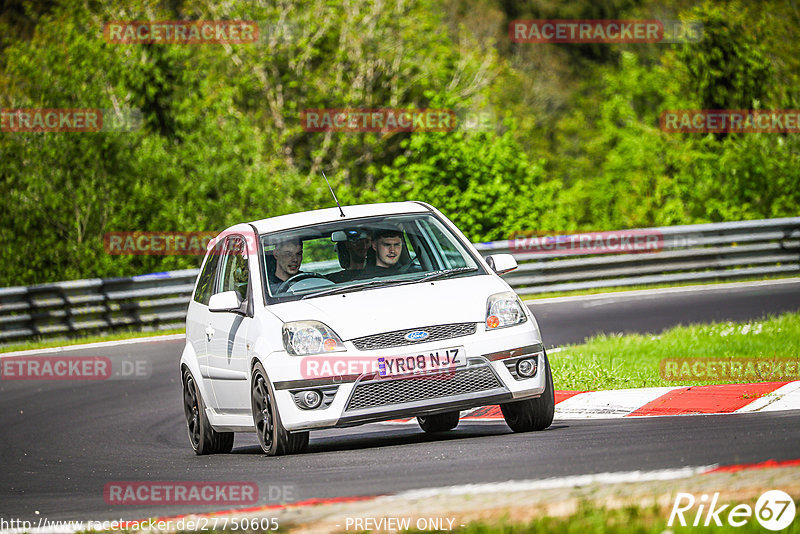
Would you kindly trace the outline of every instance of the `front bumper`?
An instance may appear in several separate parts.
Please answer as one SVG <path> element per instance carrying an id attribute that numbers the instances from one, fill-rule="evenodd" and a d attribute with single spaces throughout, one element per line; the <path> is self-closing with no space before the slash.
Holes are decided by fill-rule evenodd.
<path id="1" fill-rule="evenodd" d="M 296 365 L 302 358 L 275 353 L 266 359 L 267 374 L 272 378 L 282 423 L 287 430 L 294 431 L 354 426 L 366 423 L 473 408 L 493 404 L 538 397 L 545 390 L 544 349 L 531 328 L 521 326 L 508 328 L 506 332 L 479 332 L 471 336 L 384 350 L 369 351 L 370 357 L 393 356 L 415 350 L 421 352 L 437 350 L 455 346 L 464 346 L 467 357 L 467 365 L 442 375 L 417 375 L 406 377 L 384 378 L 367 373 L 296 379 L 303 374 L 298 370 L 287 369 L 287 362 Z M 309 410 L 302 409 L 295 400 L 294 393 L 306 389 L 322 389 L 334 392 L 331 401 L 323 407 Z M 538 370 L 532 378 L 522 379 L 513 373 L 513 366 L 506 363 L 523 357 L 536 357 Z M 364 352 L 351 349 L 336 356 L 342 358 L 364 358 Z"/>
<path id="2" fill-rule="evenodd" d="M 495 374 L 490 363 L 486 362 L 478 365 L 471 365 L 464 369 L 443 378 L 422 376 L 415 378 L 361 380 L 355 383 L 344 411 L 337 422 L 336 427 L 352 426 L 371 422 L 473 408 L 489 404 L 494 404 L 513 400 L 513 395 Z M 397 401 L 387 398 L 386 394 L 375 394 L 374 391 L 391 388 L 398 391 L 405 383 L 413 386 L 403 388 L 409 390 L 417 389 L 431 391 L 427 398 L 402 400 L 402 394 L 393 394 Z M 469 381 L 476 385 L 477 380 L 463 379 L 461 376 L 483 374 L 482 381 L 488 388 L 470 390 Z M 358 394 L 370 388 L 372 392 Z M 361 403 L 356 402 L 360 397 Z"/>

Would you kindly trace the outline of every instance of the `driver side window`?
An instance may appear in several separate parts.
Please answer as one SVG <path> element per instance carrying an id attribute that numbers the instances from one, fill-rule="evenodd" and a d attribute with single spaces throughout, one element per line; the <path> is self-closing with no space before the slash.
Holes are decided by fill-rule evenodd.
<path id="1" fill-rule="evenodd" d="M 225 247 L 222 263 L 222 271 L 220 279 L 220 292 L 232 291 L 236 291 L 242 300 L 247 300 L 249 283 L 250 279 L 246 245 L 244 239 L 238 236 L 228 237 Z"/>

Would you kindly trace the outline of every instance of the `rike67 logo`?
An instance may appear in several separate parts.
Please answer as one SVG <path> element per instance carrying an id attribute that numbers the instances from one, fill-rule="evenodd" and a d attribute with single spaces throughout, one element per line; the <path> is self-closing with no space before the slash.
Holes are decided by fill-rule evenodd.
<path id="1" fill-rule="evenodd" d="M 789 526 L 795 518 L 796 507 L 792 497 L 782 490 L 768 490 L 758 498 L 754 508 L 747 504 L 740 504 L 733 506 L 729 504 L 718 504 L 719 498 L 719 492 L 714 493 L 710 499 L 708 494 L 702 494 L 698 500 L 690 493 L 678 493 L 668 520 L 668 526 L 671 527 L 677 523 L 681 526 L 705 527 L 714 526 L 722 527 L 725 522 L 732 527 L 740 527 L 745 525 L 754 517 L 763 528 L 773 531 L 780 531 Z"/>

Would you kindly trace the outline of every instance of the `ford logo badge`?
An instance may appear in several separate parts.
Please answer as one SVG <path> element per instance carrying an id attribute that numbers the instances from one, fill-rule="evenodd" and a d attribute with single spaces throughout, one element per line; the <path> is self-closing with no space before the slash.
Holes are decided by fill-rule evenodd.
<path id="1" fill-rule="evenodd" d="M 413 331 L 406 334 L 404 338 L 409 341 L 420 341 L 425 339 L 429 337 L 429 333 L 420 329 L 419 331 Z"/>

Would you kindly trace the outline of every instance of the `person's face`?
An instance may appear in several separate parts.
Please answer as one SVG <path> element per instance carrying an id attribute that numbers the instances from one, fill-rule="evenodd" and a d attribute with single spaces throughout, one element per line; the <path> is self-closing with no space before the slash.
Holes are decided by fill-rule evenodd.
<path id="1" fill-rule="evenodd" d="M 393 267 L 399 260 L 400 254 L 402 250 L 402 239 L 399 237 L 382 237 L 377 239 L 373 245 L 376 252 L 376 264 L 381 267 Z"/>
<path id="2" fill-rule="evenodd" d="M 275 249 L 273 253 L 276 259 L 276 275 L 280 278 L 286 279 L 298 273 L 301 266 L 303 249 L 301 245 L 297 243 L 284 243 Z"/>
<path id="3" fill-rule="evenodd" d="M 371 246 L 371 239 L 367 237 L 354 241 L 347 241 L 347 245 L 351 258 L 360 263 L 364 263 L 368 251 Z"/>

